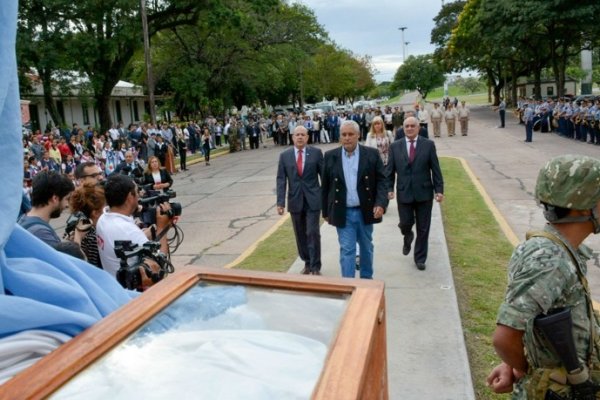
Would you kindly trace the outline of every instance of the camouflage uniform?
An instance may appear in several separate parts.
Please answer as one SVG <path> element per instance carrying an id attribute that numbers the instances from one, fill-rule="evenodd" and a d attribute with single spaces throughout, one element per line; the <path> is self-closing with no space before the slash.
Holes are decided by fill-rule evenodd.
<path id="1" fill-rule="evenodd" d="M 545 368 L 550 369 L 559 367 L 561 364 L 539 332 L 533 330 L 533 322 L 535 317 L 552 309 L 566 307 L 571 309 L 573 321 L 573 331 L 578 357 L 583 364 L 587 364 L 590 340 L 590 325 L 587 302 L 584 289 L 578 277 L 576 269 L 569 254 L 558 244 L 546 238 L 534 237 L 519 245 L 515 250 L 509 263 L 509 281 L 504 301 L 499 310 L 497 323 L 526 332 L 523 339 L 530 368 L 529 373 L 515 385 L 512 399 L 527 399 L 526 388 L 531 378 L 531 368 Z M 592 251 L 584 244 L 577 249 L 570 248 L 577 257 L 582 273 L 586 273 L 586 261 L 591 257 Z M 544 230 L 554 235 L 570 246 L 550 224 Z"/>

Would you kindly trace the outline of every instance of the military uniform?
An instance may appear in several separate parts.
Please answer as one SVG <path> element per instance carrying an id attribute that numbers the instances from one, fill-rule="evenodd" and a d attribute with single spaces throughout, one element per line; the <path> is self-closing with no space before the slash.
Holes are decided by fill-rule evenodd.
<path id="1" fill-rule="evenodd" d="M 555 236 L 568 246 L 575 256 L 579 266 L 574 265 L 569 253 L 560 245 L 545 237 L 533 237 L 516 247 L 509 264 L 509 281 L 504 301 L 499 310 L 497 323 L 525 332 L 523 339 L 530 368 L 529 373 L 516 384 L 513 393 L 513 399 L 535 399 L 533 386 L 537 384 L 544 374 L 560 367 L 560 362 L 543 337 L 533 329 L 533 322 L 535 317 L 557 308 L 571 308 L 573 323 L 573 334 L 578 357 L 581 363 L 585 365 L 591 352 L 590 345 L 591 332 L 588 305 L 584 288 L 577 274 L 578 267 L 585 275 L 587 271 L 586 262 L 592 255 L 592 250 L 583 244 L 577 249 L 572 248 L 550 224 L 543 230 Z M 598 363 L 598 354 L 596 350 L 592 362 Z M 600 329 L 597 321 L 594 317 L 595 330 Z"/>
<path id="2" fill-rule="evenodd" d="M 444 117 L 446 124 L 449 138 L 455 135 L 455 131 L 456 113 L 454 109 L 449 106 L 446 110 L 444 114 Z"/>
<path id="3" fill-rule="evenodd" d="M 430 116 L 433 127 L 434 137 L 440 137 L 441 135 L 441 122 L 443 117 L 443 113 L 442 112 L 439 108 L 439 106 L 434 106 L 434 108 L 431 113 L 431 116 Z"/>

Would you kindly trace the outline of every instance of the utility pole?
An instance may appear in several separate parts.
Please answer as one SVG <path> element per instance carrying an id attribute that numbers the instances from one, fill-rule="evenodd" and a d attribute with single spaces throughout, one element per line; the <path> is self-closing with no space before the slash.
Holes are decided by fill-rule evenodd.
<path id="1" fill-rule="evenodd" d="M 145 63 L 147 74 L 146 78 L 149 97 L 149 103 L 151 122 L 152 124 L 156 124 L 156 112 L 155 108 L 154 87 L 154 82 L 153 78 L 151 56 L 150 52 L 149 37 L 147 18 L 146 11 L 146 0 L 140 0 L 141 4 L 141 14 L 143 29 L 144 52 L 145 54 Z"/>
<path id="2" fill-rule="evenodd" d="M 401 32 L 402 49 L 403 59 L 403 64 L 405 63 L 406 59 L 405 43 L 404 38 L 404 31 L 408 28 L 403 26 L 398 28 Z"/>
<path id="3" fill-rule="evenodd" d="M 403 43 L 405 44 L 405 47 L 407 50 L 408 46 L 410 43 L 409 41 L 408 41 Z"/>

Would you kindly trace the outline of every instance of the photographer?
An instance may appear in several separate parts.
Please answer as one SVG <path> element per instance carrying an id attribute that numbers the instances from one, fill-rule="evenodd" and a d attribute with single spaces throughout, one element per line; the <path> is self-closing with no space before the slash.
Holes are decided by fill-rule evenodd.
<path id="1" fill-rule="evenodd" d="M 163 203 L 156 207 L 156 226 L 150 227 L 143 230 L 138 227 L 134 221 L 133 215 L 138 208 L 138 189 L 134 181 L 130 177 L 119 174 L 114 174 L 108 177 L 105 186 L 105 195 L 108 208 L 100 217 L 96 227 L 99 253 L 103 268 L 115 277 L 120 267 L 120 260 L 115 253 L 115 241 L 131 241 L 133 245 L 142 245 L 152 239 L 160 240 L 160 251 L 165 254 L 169 253 L 166 232 L 171 225 L 171 217 L 167 214 L 171 208 L 168 202 Z"/>
<path id="2" fill-rule="evenodd" d="M 71 237 L 74 242 L 79 244 L 89 263 L 101 269 L 102 265 L 98 249 L 96 226 L 100 217 L 103 213 L 106 202 L 103 186 L 94 184 L 85 184 L 75 190 L 72 194 L 69 202 L 72 215 L 67 222 L 67 226 L 65 232 Z"/>

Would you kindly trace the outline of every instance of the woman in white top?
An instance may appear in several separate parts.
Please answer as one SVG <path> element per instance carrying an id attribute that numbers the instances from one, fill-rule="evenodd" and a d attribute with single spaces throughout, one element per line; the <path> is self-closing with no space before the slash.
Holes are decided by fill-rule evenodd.
<path id="1" fill-rule="evenodd" d="M 374 117 L 368 134 L 365 143 L 366 146 L 372 147 L 377 149 L 384 165 L 387 165 L 388 161 L 389 148 L 391 144 L 394 140 L 394 138 L 391 132 L 385 129 L 383 119 L 379 116 Z"/>

